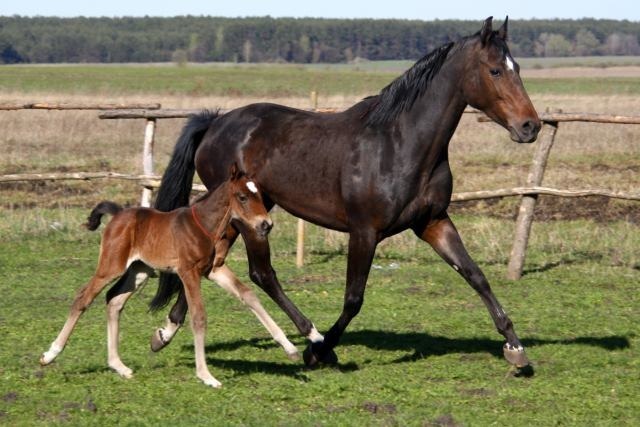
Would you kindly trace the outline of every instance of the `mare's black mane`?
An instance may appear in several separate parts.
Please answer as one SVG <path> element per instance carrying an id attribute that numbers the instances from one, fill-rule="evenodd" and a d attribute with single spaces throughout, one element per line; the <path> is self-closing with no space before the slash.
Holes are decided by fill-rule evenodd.
<path id="1" fill-rule="evenodd" d="M 372 126 L 386 124 L 395 119 L 402 112 L 411 108 L 415 102 L 426 90 L 430 82 L 440 69 L 455 43 L 450 42 L 435 49 L 419 60 L 403 74 L 388 85 L 377 95 L 378 99 L 375 104 L 368 113 L 367 122 L 367 126 Z"/>

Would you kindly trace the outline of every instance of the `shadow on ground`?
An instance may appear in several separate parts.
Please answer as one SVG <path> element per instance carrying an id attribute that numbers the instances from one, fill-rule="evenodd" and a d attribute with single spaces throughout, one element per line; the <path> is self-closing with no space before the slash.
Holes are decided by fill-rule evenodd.
<path id="1" fill-rule="evenodd" d="M 488 353 L 497 358 L 503 358 L 502 348 L 504 340 L 481 338 L 452 338 L 416 332 L 395 332 L 375 330 L 362 330 L 347 333 L 343 336 L 340 346 L 364 346 L 373 350 L 406 351 L 410 353 L 389 363 L 406 363 L 430 357 L 456 353 L 466 354 L 473 353 Z M 288 376 L 303 381 L 309 381 L 303 372 L 307 369 L 299 363 L 283 362 L 251 361 L 235 359 L 221 359 L 210 356 L 219 351 L 231 351 L 247 346 L 263 349 L 278 347 L 271 339 L 253 339 L 251 340 L 238 340 L 214 344 L 206 346 L 207 362 L 215 366 L 223 366 L 233 370 L 240 375 L 253 373 L 257 371 L 271 374 Z M 523 343 L 527 348 L 546 345 L 575 345 L 595 347 L 610 351 L 630 348 L 630 341 L 628 337 L 617 335 L 609 336 L 586 336 L 571 338 L 545 339 L 537 338 L 523 339 Z M 357 370 L 358 366 L 353 363 L 335 365 L 338 370 L 347 372 Z M 193 354 L 193 345 L 184 345 L 181 350 Z M 297 342 L 301 351 L 304 344 Z"/>

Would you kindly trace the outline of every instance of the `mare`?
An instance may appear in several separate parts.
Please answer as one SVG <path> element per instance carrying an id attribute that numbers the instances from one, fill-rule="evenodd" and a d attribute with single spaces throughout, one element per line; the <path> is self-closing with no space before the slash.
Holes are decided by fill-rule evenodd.
<path id="1" fill-rule="evenodd" d="M 207 112 L 191 117 L 180 136 L 159 190 L 156 207 L 164 211 L 186 204 L 195 170 L 208 189 L 216 189 L 224 180 L 224 172 L 234 161 L 254 177 L 261 187 L 267 208 L 277 204 L 293 215 L 324 227 L 348 233 L 347 277 L 342 313 L 324 337 L 285 295 L 271 265 L 269 244 L 241 225 L 227 231 L 230 245 L 240 232 L 246 244 L 251 279 L 281 307 L 310 342 L 304 353 L 304 361 L 309 366 L 337 361 L 334 349 L 346 328 L 362 308 L 367 280 L 377 244 L 384 239 L 409 229 L 428 244 L 476 290 L 491 316 L 498 331 L 507 340 L 502 349 L 507 360 L 518 367 L 528 366 L 529 362 L 511 321 L 494 295 L 485 276 L 468 254 L 458 233 L 447 212 L 452 192 L 452 175 L 448 160 L 448 144 L 467 105 L 480 110 L 508 131 L 512 140 L 522 143 L 534 142 L 540 129 L 540 121 L 520 79 L 518 66 L 507 46 L 507 19 L 498 30 L 493 30 L 491 16 L 477 33 L 436 48 L 374 96 L 369 97 L 340 113 L 316 113 L 268 103 L 253 104 L 222 114 Z M 161 278 L 161 284 L 151 306 L 157 308 L 166 305 L 176 291 L 180 293 L 163 330 L 175 332 L 184 320 L 187 308 L 179 283 Z"/>
<path id="2" fill-rule="evenodd" d="M 207 193 L 191 206 L 163 212 L 147 208 L 124 208 L 112 202 L 101 202 L 92 211 L 85 226 L 91 230 L 96 230 L 104 213 L 113 215 L 102 236 L 99 259 L 95 274 L 77 293 L 64 327 L 40 360 L 43 365 L 51 363 L 63 350 L 79 318 L 106 285 L 129 270 L 135 278 L 135 287 L 140 286 L 156 270 L 169 271 L 178 275 L 184 284 L 184 294 L 191 313 L 191 325 L 193 330 L 197 376 L 208 386 L 218 387 L 222 384 L 212 376 L 206 365 L 204 346 L 206 327 L 206 316 L 200 289 L 200 278 L 223 266 L 228 247 L 222 244 L 229 223 L 236 221 L 253 230 L 256 235 L 265 238 L 273 225 L 256 184 L 239 171 L 235 164 L 231 168 L 231 177 L 212 191 Z M 110 299 L 108 309 L 108 365 L 122 376 L 129 379 L 133 371 L 121 361 L 118 352 L 119 315 L 127 299 L 133 294 L 134 289 Z M 280 331 L 285 349 L 291 355 L 297 355 L 297 350 Z M 275 324 L 257 302 L 259 307 L 271 323 Z"/>

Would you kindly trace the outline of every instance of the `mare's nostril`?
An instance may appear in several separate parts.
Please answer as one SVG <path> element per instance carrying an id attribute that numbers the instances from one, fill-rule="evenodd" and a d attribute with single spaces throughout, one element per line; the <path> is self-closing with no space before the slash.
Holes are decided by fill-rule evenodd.
<path id="1" fill-rule="evenodd" d="M 535 137 L 540 129 L 540 125 L 537 121 L 531 120 L 526 120 L 521 126 L 521 132 L 524 137 Z"/>

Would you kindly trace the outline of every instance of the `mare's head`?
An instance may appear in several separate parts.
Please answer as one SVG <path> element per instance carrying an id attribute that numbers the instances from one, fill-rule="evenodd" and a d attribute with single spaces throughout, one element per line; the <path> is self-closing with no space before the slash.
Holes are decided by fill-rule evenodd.
<path id="1" fill-rule="evenodd" d="M 527 143 L 535 141 L 541 126 L 538 116 L 524 87 L 519 75 L 519 66 L 510 54 L 507 44 L 507 29 L 508 17 L 498 30 L 494 31 L 492 27 L 492 16 L 485 20 L 481 31 L 468 40 L 469 49 L 462 82 L 462 89 L 466 102 L 473 107 L 482 111 L 492 119 L 510 132 L 512 140 Z"/>
<path id="2" fill-rule="evenodd" d="M 273 227 L 273 223 L 263 202 L 261 194 L 255 182 L 249 179 L 245 173 L 239 170 L 238 166 L 234 163 L 231 168 L 231 174 L 228 187 L 231 213 L 231 219 L 243 223 L 244 226 L 255 231 L 260 236 L 265 237 Z"/>

